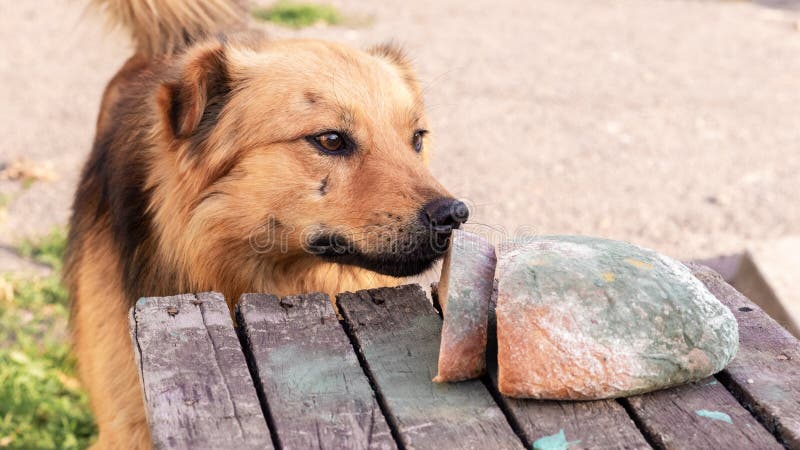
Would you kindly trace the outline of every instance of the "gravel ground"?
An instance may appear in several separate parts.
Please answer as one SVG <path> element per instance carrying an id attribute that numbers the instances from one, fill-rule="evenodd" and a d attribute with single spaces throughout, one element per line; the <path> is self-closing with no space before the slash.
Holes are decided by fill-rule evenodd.
<path id="1" fill-rule="evenodd" d="M 431 170 L 457 195 L 468 200 L 474 212 L 471 228 L 496 237 L 517 232 L 588 234 L 630 240 L 685 259 L 739 251 L 751 241 L 800 233 L 800 176 L 800 24 L 792 2 L 772 2 L 785 8 L 730 1 L 625 0 L 559 1 L 501 0 L 454 1 L 386 0 L 379 2 L 343 0 L 331 2 L 352 18 L 369 25 L 292 30 L 268 27 L 274 37 L 308 36 L 341 41 L 363 46 L 393 39 L 405 45 L 424 83 L 436 149 Z M 72 192 L 81 166 L 89 150 L 102 88 L 131 50 L 122 35 L 104 33 L 100 19 L 82 9 L 82 2 L 0 0 L 0 96 L 5 104 L 0 113 L 0 165 L 22 156 L 36 165 L 52 167 L 59 175 L 55 182 L 37 182 L 26 188 L 18 182 L 0 180 L 0 192 L 7 204 L 0 223 L 0 271 L 19 269 L 21 263 L 8 248 L 22 237 L 39 234 L 67 221 Z"/>

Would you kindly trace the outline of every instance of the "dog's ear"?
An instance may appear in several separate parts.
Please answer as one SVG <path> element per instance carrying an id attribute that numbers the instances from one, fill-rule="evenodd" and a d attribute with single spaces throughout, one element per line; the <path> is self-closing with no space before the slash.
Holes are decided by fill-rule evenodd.
<path id="1" fill-rule="evenodd" d="M 401 76 L 415 92 L 419 92 L 419 84 L 411 64 L 404 49 L 395 42 L 389 42 L 371 47 L 366 51 L 371 55 L 382 58 L 386 60 L 397 68 Z"/>
<path id="2" fill-rule="evenodd" d="M 224 47 L 219 42 L 191 50 L 186 56 L 178 79 L 162 85 L 158 101 L 165 126 L 175 139 L 188 139 L 204 129 L 213 126 L 221 109 L 224 105 L 231 90 L 230 81 Z"/>

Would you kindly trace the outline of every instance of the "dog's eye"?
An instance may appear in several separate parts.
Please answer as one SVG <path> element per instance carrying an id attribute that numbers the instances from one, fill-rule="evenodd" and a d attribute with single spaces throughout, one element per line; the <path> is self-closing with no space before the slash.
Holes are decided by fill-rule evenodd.
<path id="1" fill-rule="evenodd" d="M 340 134 L 336 133 L 325 133 L 316 137 L 317 142 L 322 146 L 325 150 L 333 152 L 338 152 L 344 148 L 344 139 Z"/>
<path id="2" fill-rule="evenodd" d="M 412 145 L 414 149 L 417 153 L 421 152 L 423 147 L 423 140 L 424 136 L 427 132 L 427 130 L 417 130 L 413 136 Z"/>
<path id="3" fill-rule="evenodd" d="M 325 153 L 340 154 L 348 151 L 350 145 L 348 139 L 341 133 L 332 131 L 328 131 L 308 138 Z"/>

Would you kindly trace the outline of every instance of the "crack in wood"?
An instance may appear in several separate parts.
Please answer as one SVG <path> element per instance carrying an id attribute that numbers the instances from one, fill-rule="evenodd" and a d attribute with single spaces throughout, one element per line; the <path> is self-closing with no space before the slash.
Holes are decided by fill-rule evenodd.
<path id="1" fill-rule="evenodd" d="M 265 392 L 257 364 L 255 360 L 252 343 L 247 332 L 248 325 L 241 316 L 241 312 L 238 303 L 234 312 L 237 325 L 236 332 L 245 357 L 247 367 L 254 384 L 259 402 L 270 436 L 273 446 L 275 450 L 282 450 L 282 446 L 272 414 L 264 392 Z"/>
<path id="2" fill-rule="evenodd" d="M 339 297 L 337 296 L 336 301 L 338 310 L 342 316 L 342 320 L 339 322 L 345 332 L 357 358 L 360 366 L 367 379 L 376 399 L 377 404 L 389 427 L 391 435 L 397 445 L 399 450 L 406 450 L 406 445 L 399 431 L 398 426 L 394 418 L 378 385 L 373 377 L 368 363 L 359 344 L 355 335 L 355 325 L 349 317 L 343 311 L 339 303 Z M 358 296 L 365 300 L 363 291 L 359 291 Z"/>
<path id="3" fill-rule="evenodd" d="M 237 423 L 240 436 L 245 437 L 245 433 L 234 401 L 226 378 L 220 362 L 217 343 L 209 329 L 206 320 L 206 314 L 204 305 L 201 303 L 195 305 L 199 308 L 204 328 L 209 339 L 211 341 L 214 355 L 214 359 L 226 393 L 227 399 L 231 406 L 233 412 L 233 416 Z M 196 301 L 198 299 L 197 295 L 193 295 Z"/>

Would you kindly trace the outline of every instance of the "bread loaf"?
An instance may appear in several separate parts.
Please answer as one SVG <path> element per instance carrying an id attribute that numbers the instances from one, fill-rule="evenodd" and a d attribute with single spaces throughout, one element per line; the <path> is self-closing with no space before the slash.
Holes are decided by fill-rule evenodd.
<path id="1" fill-rule="evenodd" d="M 652 251 L 624 242 L 573 236 L 554 236 L 521 239 L 501 244 L 498 273 L 499 282 L 496 312 L 498 349 L 498 389 L 506 396 L 547 399 L 594 399 L 618 397 L 646 392 L 704 378 L 723 369 L 734 356 L 738 347 L 738 327 L 732 313 L 681 263 Z"/>

